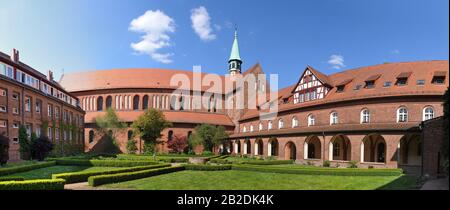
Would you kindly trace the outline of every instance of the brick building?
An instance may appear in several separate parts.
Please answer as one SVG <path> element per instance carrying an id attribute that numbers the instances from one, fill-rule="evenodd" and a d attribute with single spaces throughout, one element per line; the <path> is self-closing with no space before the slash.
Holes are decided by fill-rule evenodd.
<path id="1" fill-rule="evenodd" d="M 194 91 L 187 91 L 185 95 L 173 97 L 172 93 L 180 87 L 171 83 L 171 79 L 177 75 L 193 81 L 195 77 L 191 71 L 156 69 L 119 69 L 74 73 L 63 75 L 61 85 L 79 99 L 81 107 L 86 111 L 85 122 L 85 148 L 88 152 L 98 143 L 93 130 L 94 118 L 110 107 L 116 110 L 120 118 L 130 123 L 146 109 L 153 108 L 162 110 L 168 120 L 174 123 L 173 127 L 163 131 L 163 139 L 166 143 L 175 135 L 190 135 L 196 125 L 203 123 L 225 126 L 230 133 L 230 140 L 216 150 L 227 150 L 233 154 L 267 157 L 271 156 L 277 159 L 292 159 L 299 163 L 322 165 L 324 160 L 330 161 L 332 165 L 346 166 L 352 161 L 363 167 L 391 168 L 400 167 L 412 172 L 421 171 L 423 152 L 423 142 L 428 140 L 421 137 L 420 122 L 443 115 L 443 95 L 448 86 L 448 61 L 425 61 L 390 63 L 358 68 L 327 75 L 309 65 L 302 70 L 296 73 L 300 75 L 297 83 L 276 91 L 279 97 L 263 102 L 271 106 L 277 104 L 278 110 L 275 117 L 271 114 L 264 114 L 267 110 L 262 106 L 250 107 L 247 101 L 257 101 L 261 95 L 272 93 L 266 80 L 256 76 L 264 73 L 260 64 L 256 64 L 246 71 L 241 72 L 242 61 L 239 54 L 236 34 L 228 63 L 228 76 L 213 75 L 222 81 L 217 95 L 209 82 L 203 82 L 200 92 L 210 103 L 199 108 L 194 105 L 193 99 Z M 229 90 L 224 87 L 239 75 L 245 76 L 253 75 L 258 79 L 239 88 Z M 224 105 L 231 99 L 233 105 L 236 99 L 228 96 L 239 91 L 245 92 L 244 108 L 228 108 Z M 122 152 L 125 147 L 130 131 L 125 131 L 118 139 Z M 254 87 L 256 93 L 251 100 L 247 92 Z M 201 74 L 201 78 L 208 81 L 211 75 Z M 158 151 L 169 152 L 163 144 Z"/>
<path id="2" fill-rule="evenodd" d="M 47 76 L 27 65 L 19 60 L 19 52 L 15 48 L 10 56 L 0 52 L 0 134 L 7 136 L 10 140 L 10 161 L 20 160 L 18 137 L 19 126 L 24 125 L 29 136 L 34 133 L 38 136 L 45 133 L 55 144 L 57 149 L 61 149 L 68 148 L 68 145 L 82 148 L 84 143 L 84 116 L 85 112 L 79 107 L 78 99 L 72 94 L 64 90 L 53 78 L 51 70 Z"/>

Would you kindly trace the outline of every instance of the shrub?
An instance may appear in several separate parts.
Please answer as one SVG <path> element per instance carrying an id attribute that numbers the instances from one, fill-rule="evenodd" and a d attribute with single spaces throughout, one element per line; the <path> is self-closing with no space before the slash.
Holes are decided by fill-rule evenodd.
<path id="1" fill-rule="evenodd" d="M 52 142 L 45 136 L 41 136 L 35 140 L 31 146 L 31 153 L 32 159 L 37 159 L 35 160 L 43 161 L 50 153 L 54 146 Z"/>
<path id="2" fill-rule="evenodd" d="M 30 141 L 28 138 L 27 130 L 26 129 L 24 125 L 20 125 L 19 128 L 19 134 L 18 138 L 19 142 L 19 146 L 20 158 L 23 160 L 29 160 L 31 157 L 30 150 L 31 148 Z"/>
<path id="3" fill-rule="evenodd" d="M 184 170 L 184 166 L 173 166 L 175 167 L 170 167 L 154 169 L 140 171 L 134 172 L 121 173 L 117 174 L 103 175 L 92 176 L 88 178 L 88 181 L 89 185 L 94 187 L 97 186 L 105 184 L 122 182 L 127 181 L 144 178 L 153 176 L 163 174 L 179 171 Z"/>
<path id="4" fill-rule="evenodd" d="M 341 169 L 331 168 L 319 168 L 315 169 L 309 168 L 302 169 L 300 168 L 296 169 L 288 168 L 277 168 L 263 167 L 243 165 L 233 165 L 232 168 L 234 170 L 255 171 L 262 172 L 279 173 L 294 174 L 317 175 L 327 175 L 350 176 L 397 176 L 402 174 L 402 170 L 398 169 L 378 169 L 374 170 L 360 169 L 351 169 L 345 168 Z"/>
<path id="5" fill-rule="evenodd" d="M 0 182 L 0 190 L 62 190 L 64 189 L 64 185 L 65 183 L 63 179 L 39 179 L 35 180 L 15 181 L 8 181 Z"/>
<path id="6" fill-rule="evenodd" d="M 21 181 L 26 180 L 22 177 L 0 177 L 0 182 L 5 181 Z"/>
<path id="7" fill-rule="evenodd" d="M 9 158 L 9 139 L 5 136 L 1 134 L 0 135 L 0 166 L 2 166 L 6 164 Z"/>
<path id="8" fill-rule="evenodd" d="M 22 172 L 24 172 L 36 169 L 41 168 L 52 166 L 53 166 L 57 163 L 55 161 L 51 161 L 49 162 L 45 162 L 32 164 L 28 165 L 20 166 L 5 168 L 0 168 L 0 176 L 17 173 Z"/>
<path id="9" fill-rule="evenodd" d="M 159 163 L 154 161 L 140 160 L 91 160 L 71 159 L 67 159 L 61 158 L 63 159 L 57 159 L 56 162 L 57 165 L 68 165 L 89 166 L 94 166 L 115 167 L 125 167 L 142 166 L 158 164 Z"/>
<path id="10" fill-rule="evenodd" d="M 188 146 L 188 141 L 186 136 L 178 136 L 176 134 L 172 140 L 168 142 L 167 147 L 173 152 L 178 153 L 182 153 Z"/>
<path id="11" fill-rule="evenodd" d="M 324 160 L 323 163 L 323 167 L 330 167 L 331 163 L 330 165 L 330 161 L 326 160 Z"/>
<path id="12" fill-rule="evenodd" d="M 137 150 L 136 141 L 133 139 L 129 139 L 127 142 L 127 143 L 126 147 L 128 154 L 135 154 Z"/>
<path id="13" fill-rule="evenodd" d="M 215 159 L 211 159 L 210 158 L 209 163 L 222 164 L 227 164 L 229 163 L 228 160 L 224 159 L 214 158 Z"/>
<path id="14" fill-rule="evenodd" d="M 349 164 L 348 168 L 358 168 L 357 162 L 353 160 L 349 162 Z"/>
<path id="15" fill-rule="evenodd" d="M 189 150 L 187 154 L 190 155 L 195 155 L 196 154 L 193 150 Z"/>
<path id="16" fill-rule="evenodd" d="M 229 165 L 205 165 L 191 164 L 187 164 L 189 165 L 184 165 L 185 169 L 188 170 L 208 171 L 212 171 L 227 170 L 231 170 L 231 168 L 232 166 L 228 164 Z"/>
<path id="17" fill-rule="evenodd" d="M 189 159 L 188 157 L 158 157 L 157 159 L 160 161 L 170 163 L 186 163 L 190 160 Z"/>
<path id="18" fill-rule="evenodd" d="M 203 151 L 202 155 L 205 156 L 209 156 L 214 154 L 210 151 Z"/>
<path id="19" fill-rule="evenodd" d="M 164 167 L 168 167 L 171 165 L 169 164 L 157 164 L 159 165 L 143 166 L 139 166 L 127 168 L 110 170 L 107 171 L 79 172 L 54 174 L 53 173 L 52 178 L 55 179 L 60 178 L 65 180 L 66 183 L 72 183 L 83 182 L 87 181 L 90 176 L 102 175 L 109 174 L 114 174 L 127 172 L 131 172 L 145 170 Z"/>
<path id="20" fill-rule="evenodd" d="M 268 160 L 264 161 L 256 160 L 246 160 L 248 161 L 244 161 L 240 162 L 243 164 L 258 165 L 274 165 L 289 164 L 293 164 L 294 162 L 294 160 Z"/>

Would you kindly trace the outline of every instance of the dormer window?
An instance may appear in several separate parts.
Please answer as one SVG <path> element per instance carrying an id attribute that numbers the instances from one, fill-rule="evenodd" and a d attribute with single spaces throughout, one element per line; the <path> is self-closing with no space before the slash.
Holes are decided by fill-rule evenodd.
<path id="1" fill-rule="evenodd" d="M 411 74 L 411 72 L 403 72 L 401 73 L 397 76 L 397 78 L 396 85 L 398 86 L 402 86 L 407 85 L 407 82 L 408 78 Z"/>
<path id="2" fill-rule="evenodd" d="M 434 73 L 432 81 L 432 84 L 444 84 L 445 82 L 446 72 L 444 71 L 438 71 L 434 72 Z"/>
<path id="3" fill-rule="evenodd" d="M 365 80 L 365 86 L 363 87 L 370 89 L 370 88 L 374 88 L 375 86 L 375 81 L 382 75 L 377 74 L 379 75 L 375 75 L 371 76 Z"/>
<path id="4" fill-rule="evenodd" d="M 424 85 L 425 84 L 425 80 L 421 79 L 419 80 L 417 80 L 416 84 L 419 85 Z"/>
<path id="5" fill-rule="evenodd" d="M 356 85 L 354 89 L 355 90 L 360 90 L 362 86 L 363 85 Z"/>
<path id="6" fill-rule="evenodd" d="M 392 83 L 391 81 L 386 81 L 385 83 L 384 81 L 383 87 L 389 87 L 393 84 Z"/>
<path id="7" fill-rule="evenodd" d="M 337 92 L 343 92 L 344 91 L 345 85 L 339 85 L 341 86 L 337 86 L 336 91 Z"/>

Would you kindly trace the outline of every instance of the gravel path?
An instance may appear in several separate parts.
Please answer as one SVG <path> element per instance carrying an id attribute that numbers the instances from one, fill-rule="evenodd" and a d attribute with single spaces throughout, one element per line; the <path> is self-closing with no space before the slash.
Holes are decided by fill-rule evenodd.
<path id="1" fill-rule="evenodd" d="M 82 182 L 80 183 L 66 184 L 64 187 L 65 190 L 133 190 L 131 189 L 124 189 L 114 188 L 96 187 L 92 187 L 88 185 L 88 182 Z"/>

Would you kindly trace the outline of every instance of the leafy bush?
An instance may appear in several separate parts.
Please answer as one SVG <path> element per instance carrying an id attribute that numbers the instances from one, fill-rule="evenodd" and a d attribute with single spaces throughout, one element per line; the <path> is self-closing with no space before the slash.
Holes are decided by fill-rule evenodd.
<path id="1" fill-rule="evenodd" d="M 187 154 L 190 155 L 195 155 L 196 154 L 193 150 L 189 150 Z"/>
<path id="2" fill-rule="evenodd" d="M 88 178 L 88 181 L 89 185 L 94 187 L 97 186 L 105 184 L 122 182 L 127 181 L 144 178 L 153 176 L 163 174 L 179 171 L 184 170 L 184 166 L 173 166 L 175 167 L 170 167 L 154 169 L 140 171 L 115 174 L 103 175 L 92 176 Z"/>
<path id="3" fill-rule="evenodd" d="M 323 163 L 323 167 L 330 167 L 330 165 L 331 165 L 329 160 L 324 160 Z"/>
<path id="4" fill-rule="evenodd" d="M 209 163 L 222 164 L 227 164 L 229 163 L 228 160 L 224 159 L 214 158 L 212 159 L 211 160 L 210 158 Z"/>
<path id="5" fill-rule="evenodd" d="M 0 177 L 0 182 L 5 181 L 22 181 L 25 179 L 22 177 Z"/>
<path id="6" fill-rule="evenodd" d="M 6 164 L 9 158 L 9 139 L 5 136 L 0 134 L 0 166 L 2 166 Z"/>
<path id="7" fill-rule="evenodd" d="M 294 160 L 268 160 L 264 161 L 258 160 L 248 160 L 246 161 L 241 161 L 240 163 L 244 164 L 257 165 L 274 165 L 289 164 L 293 164 L 294 162 Z"/>
<path id="8" fill-rule="evenodd" d="M 350 176 L 397 176 L 402 174 L 402 169 L 378 169 L 374 170 L 360 169 L 351 169 L 345 168 L 341 169 L 333 168 L 319 168 L 315 169 L 309 168 L 302 169 L 300 168 L 296 169 L 290 168 L 285 168 L 263 167 L 243 165 L 233 165 L 232 168 L 234 170 L 255 171 L 262 172 L 279 173 L 294 174 L 317 175 L 327 175 Z"/>
<path id="9" fill-rule="evenodd" d="M 79 172 L 67 173 L 53 174 L 52 177 L 54 179 L 60 178 L 65 180 L 66 183 L 72 183 L 83 182 L 87 181 L 90 176 L 102 175 L 109 174 L 114 174 L 127 172 L 131 172 L 145 170 L 164 167 L 168 167 L 171 165 L 169 164 L 157 164 L 159 165 L 143 166 L 139 166 L 127 168 L 120 169 L 116 169 L 105 171 Z"/>
<path id="10" fill-rule="evenodd" d="M 186 163 L 190 160 L 189 159 L 188 157 L 160 157 L 156 158 L 160 161 L 161 161 L 169 163 Z"/>
<path id="11" fill-rule="evenodd" d="M 129 139 L 127 142 L 126 148 L 129 155 L 130 154 L 135 154 L 137 150 L 136 142 L 137 141 L 133 139 Z"/>
<path id="12" fill-rule="evenodd" d="M 353 160 L 349 162 L 349 164 L 348 168 L 358 168 L 357 162 Z"/>
<path id="13" fill-rule="evenodd" d="M 23 160 L 29 160 L 31 157 L 30 150 L 31 148 L 30 141 L 28 138 L 27 130 L 26 129 L 24 125 L 20 125 L 19 128 L 19 137 L 18 135 L 19 146 L 20 158 Z"/>
<path id="14" fill-rule="evenodd" d="M 64 185 L 65 183 L 63 179 L 39 179 L 35 180 L 15 181 L 6 181 L 0 182 L 0 190 L 62 190 L 64 189 Z"/>
<path id="15" fill-rule="evenodd" d="M 52 142 L 45 136 L 41 136 L 35 140 L 31 145 L 31 153 L 32 159 L 37 159 L 35 160 L 43 161 L 50 153 L 54 146 Z"/>
<path id="16" fill-rule="evenodd" d="M 214 154 L 210 151 L 203 151 L 202 155 L 205 156 L 209 156 Z"/>
<path id="17" fill-rule="evenodd" d="M 89 166 L 93 166 L 114 167 L 127 167 L 140 166 L 144 166 L 157 164 L 159 163 L 154 161 L 140 160 L 92 160 L 72 159 L 67 159 L 61 158 L 63 159 L 57 159 L 56 162 L 57 165 L 68 165 Z"/>
<path id="18" fill-rule="evenodd" d="M 0 176 L 17 173 L 22 172 L 24 172 L 36 169 L 41 168 L 52 166 L 53 166 L 57 163 L 55 161 L 51 161 L 49 162 L 45 162 L 32 164 L 28 165 L 20 166 L 5 168 L 0 168 Z"/>
<path id="19" fill-rule="evenodd" d="M 186 136 L 178 136 L 176 134 L 172 140 L 168 142 L 167 146 L 172 152 L 177 153 L 182 153 L 188 146 L 188 141 Z"/>
<path id="20" fill-rule="evenodd" d="M 231 168 L 232 166 L 228 164 L 229 165 L 206 165 L 192 164 L 188 164 L 183 166 L 186 168 L 184 169 L 189 170 L 193 170 L 206 171 L 210 171 L 227 170 L 231 170 Z"/>

